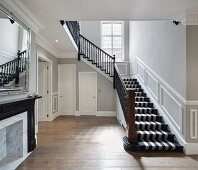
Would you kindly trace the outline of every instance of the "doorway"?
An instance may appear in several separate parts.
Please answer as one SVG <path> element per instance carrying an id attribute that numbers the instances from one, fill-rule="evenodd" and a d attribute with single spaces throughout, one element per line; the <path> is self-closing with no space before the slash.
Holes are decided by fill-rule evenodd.
<path id="1" fill-rule="evenodd" d="M 52 119 L 52 61 L 45 56 L 41 54 L 37 54 L 37 94 L 43 97 L 41 99 L 37 101 L 37 105 L 36 124 L 36 128 L 38 131 L 38 122 L 41 121 L 51 121 Z"/>
<path id="2" fill-rule="evenodd" d="M 76 111 L 76 65 L 74 64 L 59 64 L 58 67 L 58 85 L 59 103 L 59 110 L 61 115 L 74 115 Z"/>
<path id="3" fill-rule="evenodd" d="M 79 72 L 79 110 L 81 115 L 96 115 L 97 113 L 97 73 L 95 72 Z"/>

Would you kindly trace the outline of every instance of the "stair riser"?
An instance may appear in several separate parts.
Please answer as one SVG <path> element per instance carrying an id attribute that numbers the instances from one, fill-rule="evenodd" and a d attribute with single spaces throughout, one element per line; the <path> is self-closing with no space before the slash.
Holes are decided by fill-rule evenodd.
<path id="1" fill-rule="evenodd" d="M 138 116 L 136 115 L 135 117 L 136 121 L 151 121 L 155 122 L 155 121 L 159 122 L 163 122 L 163 118 L 160 116 Z"/>
<path id="2" fill-rule="evenodd" d="M 158 140 L 156 141 L 163 140 L 161 141 L 168 140 L 172 142 L 174 142 L 175 136 L 171 134 L 172 135 L 165 136 L 164 134 L 162 135 L 157 135 L 159 134 L 154 135 L 150 134 L 151 135 L 144 134 L 140 134 L 138 133 L 137 135 L 138 141 L 145 140 L 152 140 L 150 141 L 154 140 Z"/>
<path id="3" fill-rule="evenodd" d="M 135 101 L 138 102 L 150 102 L 150 99 L 146 97 L 135 97 Z"/>
<path id="4" fill-rule="evenodd" d="M 125 78 L 122 80 L 125 82 L 137 82 L 137 79 Z"/>
<path id="5" fill-rule="evenodd" d="M 157 114 L 158 113 L 157 109 L 152 108 L 148 109 L 139 109 L 135 108 L 135 113 L 140 114 Z"/>
<path id="6" fill-rule="evenodd" d="M 145 103 L 147 102 L 143 103 L 140 103 L 136 102 L 135 105 L 135 107 L 144 107 L 153 108 L 153 106 L 154 108 L 153 103 Z"/>
<path id="7" fill-rule="evenodd" d="M 146 130 L 146 131 L 153 130 L 151 131 L 160 130 L 167 131 L 168 130 L 168 126 L 163 124 L 164 125 L 159 126 L 161 125 L 148 125 L 136 124 L 136 129 L 141 131 Z"/>
<path id="8" fill-rule="evenodd" d="M 136 92 L 135 95 L 137 97 L 146 97 L 146 93 L 138 92 Z"/>

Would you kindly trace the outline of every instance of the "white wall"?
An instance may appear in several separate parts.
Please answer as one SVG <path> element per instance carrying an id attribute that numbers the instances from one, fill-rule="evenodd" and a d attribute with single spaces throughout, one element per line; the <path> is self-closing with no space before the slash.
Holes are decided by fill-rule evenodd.
<path id="1" fill-rule="evenodd" d="M 140 59 L 147 65 L 157 74 L 171 86 L 176 91 L 183 97 L 186 98 L 186 27 L 182 25 L 177 26 L 170 21 L 131 21 L 130 24 L 130 58 L 131 62 L 136 56 Z"/>
<path id="2" fill-rule="evenodd" d="M 6 62 L 10 61 L 15 57 L 16 57 L 18 50 L 18 37 L 19 27 L 17 23 L 11 24 L 9 20 L 7 19 L 0 19 L 0 64 L 4 64 Z"/>
<path id="3" fill-rule="evenodd" d="M 80 28 L 81 34 L 91 41 L 99 47 L 101 47 L 101 32 L 100 21 L 80 21 Z"/>

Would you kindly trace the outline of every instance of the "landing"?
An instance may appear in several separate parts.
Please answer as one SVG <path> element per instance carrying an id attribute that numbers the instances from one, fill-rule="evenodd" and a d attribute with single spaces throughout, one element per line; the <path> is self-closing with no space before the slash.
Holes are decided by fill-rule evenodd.
<path id="1" fill-rule="evenodd" d="M 164 170 L 179 169 L 183 170 L 185 169 L 192 170 L 198 169 L 198 156 L 190 157 L 180 153 L 172 153 L 168 154 L 162 153 L 133 153 L 129 154 L 123 149 L 122 142 L 122 137 L 125 135 L 123 130 L 115 118 L 107 117 L 83 116 L 78 117 L 70 116 L 62 116 L 51 122 L 43 122 L 39 124 L 38 145 L 37 149 L 23 162 L 17 170 L 33 169 L 44 170 L 60 169 L 85 170 L 109 169 L 112 170 L 127 170 L 131 169 L 140 170 L 147 169 L 158 170 L 162 168 Z"/>

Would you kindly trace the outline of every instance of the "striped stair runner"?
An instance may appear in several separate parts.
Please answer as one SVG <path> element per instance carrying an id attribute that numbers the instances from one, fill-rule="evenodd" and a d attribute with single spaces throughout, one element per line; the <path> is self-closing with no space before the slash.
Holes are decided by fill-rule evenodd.
<path id="1" fill-rule="evenodd" d="M 165 123 L 162 116 L 158 114 L 158 110 L 154 108 L 154 105 L 147 96 L 146 94 L 137 80 L 138 79 L 124 78 L 123 80 L 127 90 L 132 89 L 134 89 L 136 97 L 135 98 L 135 116 L 136 120 L 135 123 L 137 131 L 137 137 L 138 141 L 135 147 L 134 146 L 134 150 L 145 151 L 183 151 L 183 146 L 182 146 L 176 141 L 176 137 L 175 136 L 169 129 L 168 124 Z M 128 140 L 126 137 L 124 139 L 126 143 Z"/>

